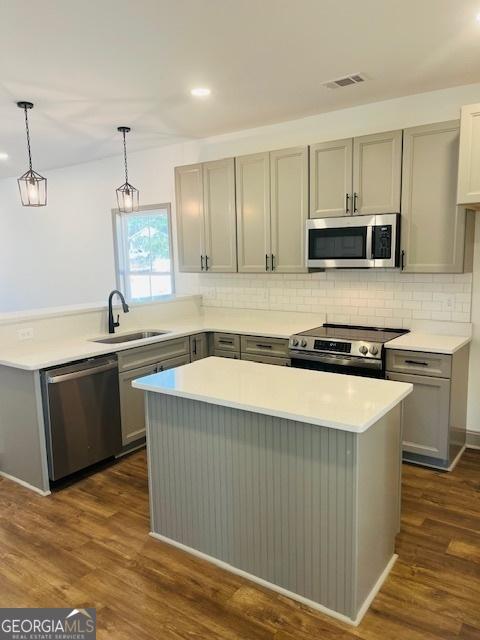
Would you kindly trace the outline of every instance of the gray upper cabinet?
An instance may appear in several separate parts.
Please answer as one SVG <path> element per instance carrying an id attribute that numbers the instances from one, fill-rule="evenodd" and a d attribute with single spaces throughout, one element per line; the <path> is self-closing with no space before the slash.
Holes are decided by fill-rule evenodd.
<path id="1" fill-rule="evenodd" d="M 184 272 L 201 272 L 201 262 L 204 251 L 204 223 L 203 200 L 203 170 L 201 164 L 194 164 L 175 168 L 176 210 L 179 271 Z"/>
<path id="2" fill-rule="evenodd" d="M 459 135 L 459 122 L 456 120 L 406 129 L 404 133 L 402 204 L 402 242 L 404 270 L 410 272 L 439 273 L 458 273 L 464 270 L 465 244 L 466 213 L 464 208 L 456 206 Z"/>
<path id="3" fill-rule="evenodd" d="M 175 168 L 177 227 L 179 270 L 185 272 L 211 271 L 216 272 L 233 272 L 237 271 L 236 252 L 235 206 L 235 178 L 233 158 L 220 160 Z"/>
<path id="4" fill-rule="evenodd" d="M 471 209 L 480 209 L 480 103 L 462 107 L 461 114 L 460 140 L 459 159 L 457 204 L 466 205 Z"/>
<path id="5" fill-rule="evenodd" d="M 354 138 L 353 145 L 353 214 L 369 215 L 400 212 L 402 157 L 402 130 L 398 130 Z"/>
<path id="6" fill-rule="evenodd" d="M 305 243 L 305 225 L 308 215 L 308 151 L 305 146 L 270 152 L 271 222 L 271 262 L 270 267 L 274 272 L 289 273 L 297 273 L 306 272 Z"/>
<path id="7" fill-rule="evenodd" d="M 236 193 L 237 215 L 238 272 L 260 272 L 269 270 L 271 252 L 270 235 L 270 156 L 268 152 L 238 157 L 236 159 Z"/>
<path id="8" fill-rule="evenodd" d="M 203 163 L 204 206 L 205 228 L 205 250 L 204 269 L 213 272 L 237 272 L 236 233 L 235 196 L 235 165 L 233 157 L 221 160 Z"/>
<path id="9" fill-rule="evenodd" d="M 402 157 L 402 131 L 398 130 L 359 137 L 320 143 L 310 146 L 310 218 L 316 218 L 349 215 L 369 215 L 400 212 Z"/>
<path id="10" fill-rule="evenodd" d="M 317 218 L 349 215 L 352 211 L 352 204 L 351 199 L 353 190 L 352 179 L 353 147 L 353 140 L 349 138 L 341 140 L 320 143 L 310 146 L 310 218 Z"/>

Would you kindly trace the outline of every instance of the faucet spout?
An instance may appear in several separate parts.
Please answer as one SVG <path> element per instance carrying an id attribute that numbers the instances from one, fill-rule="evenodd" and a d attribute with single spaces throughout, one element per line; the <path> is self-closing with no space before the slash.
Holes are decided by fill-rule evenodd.
<path id="1" fill-rule="evenodd" d="M 129 312 L 129 307 L 125 300 L 124 296 L 119 290 L 115 289 L 110 294 L 108 300 L 108 327 L 109 333 L 113 334 L 115 332 L 115 328 L 120 325 L 119 319 L 119 315 L 117 315 L 117 319 L 114 321 L 113 312 L 113 304 L 112 304 L 114 296 L 116 295 L 120 298 L 124 314 Z"/>

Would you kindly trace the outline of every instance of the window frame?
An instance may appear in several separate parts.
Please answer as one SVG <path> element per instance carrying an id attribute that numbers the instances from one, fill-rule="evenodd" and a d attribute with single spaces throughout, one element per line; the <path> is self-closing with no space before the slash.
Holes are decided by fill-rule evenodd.
<path id="1" fill-rule="evenodd" d="M 112 219 L 112 237 L 114 253 L 115 273 L 115 280 L 117 288 L 123 292 L 129 303 L 136 304 L 149 304 L 175 297 L 176 287 L 173 233 L 171 203 L 161 203 L 152 205 L 141 205 L 137 211 L 130 213 L 121 213 L 118 208 L 111 209 Z M 127 273 L 130 274 L 125 268 L 127 264 L 122 264 L 119 245 L 120 238 L 119 219 L 121 220 L 122 216 L 132 216 L 141 215 L 149 211 L 159 211 L 164 209 L 168 218 L 169 236 L 169 248 L 171 260 L 171 271 L 157 273 L 171 276 L 171 293 L 147 298 L 132 298 Z M 121 230 L 121 235 L 124 241 L 126 240 L 124 232 Z"/>

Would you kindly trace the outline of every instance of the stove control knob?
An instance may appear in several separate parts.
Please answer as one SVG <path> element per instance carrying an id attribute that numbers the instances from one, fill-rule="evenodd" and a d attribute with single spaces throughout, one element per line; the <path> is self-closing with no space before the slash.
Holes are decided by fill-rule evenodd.
<path id="1" fill-rule="evenodd" d="M 296 345 L 297 347 L 299 343 L 298 338 L 297 340 L 296 338 L 292 340 L 292 346 L 296 347 Z"/>
<path id="2" fill-rule="evenodd" d="M 359 349 L 360 353 L 362 353 L 362 355 L 366 355 L 368 352 L 368 348 L 366 346 L 362 345 Z"/>
<path id="3" fill-rule="evenodd" d="M 307 342 L 304 338 L 301 342 L 301 347 L 305 347 L 307 346 Z"/>
<path id="4" fill-rule="evenodd" d="M 378 347 L 374 345 L 373 344 L 370 348 L 370 353 L 375 356 L 376 355 L 378 354 Z"/>

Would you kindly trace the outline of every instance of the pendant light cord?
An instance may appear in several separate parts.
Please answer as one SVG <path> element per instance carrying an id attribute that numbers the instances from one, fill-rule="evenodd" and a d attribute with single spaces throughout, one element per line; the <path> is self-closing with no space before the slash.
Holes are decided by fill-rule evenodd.
<path id="1" fill-rule="evenodd" d="M 126 133 L 127 132 L 123 131 L 123 137 L 124 155 L 125 175 L 125 182 L 128 183 L 128 175 L 127 160 L 126 141 Z"/>
<path id="2" fill-rule="evenodd" d="M 32 161 L 31 154 L 30 137 L 27 108 L 25 106 L 24 110 L 25 114 L 25 115 L 26 137 L 27 135 L 27 146 L 29 161 L 29 168 L 31 172 L 32 170 Z"/>

